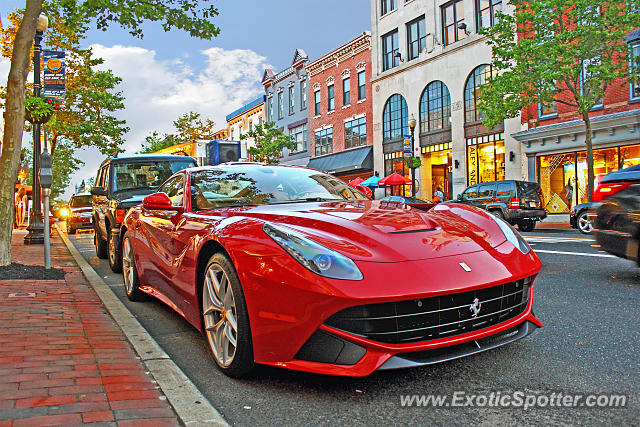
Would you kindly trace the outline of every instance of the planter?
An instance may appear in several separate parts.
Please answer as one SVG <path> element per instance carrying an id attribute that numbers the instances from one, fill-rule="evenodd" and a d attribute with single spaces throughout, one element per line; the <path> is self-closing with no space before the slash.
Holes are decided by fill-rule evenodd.
<path id="1" fill-rule="evenodd" d="M 41 114 L 39 115 L 34 119 L 30 110 L 25 110 L 25 119 L 31 123 L 34 124 L 42 124 L 46 123 L 50 120 L 53 115 L 54 112 L 52 108 L 52 111 L 46 114 Z"/>

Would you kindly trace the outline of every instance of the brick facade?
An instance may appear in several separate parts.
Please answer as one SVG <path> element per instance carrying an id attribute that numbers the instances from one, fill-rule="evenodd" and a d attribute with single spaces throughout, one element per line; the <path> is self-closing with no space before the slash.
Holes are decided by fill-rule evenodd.
<path id="1" fill-rule="evenodd" d="M 352 149 L 361 149 L 373 144 L 372 94 L 371 77 L 371 46 L 369 33 L 364 33 L 349 42 L 305 66 L 309 79 L 308 91 L 309 107 L 309 120 L 310 154 L 312 159 L 324 156 L 329 156 Z M 345 148 L 345 123 L 364 118 L 366 122 L 366 140 L 358 139 L 358 145 Z M 327 129 L 333 129 L 333 139 L 331 152 L 317 153 L 315 133 Z M 372 172 L 372 164 L 359 175 L 357 169 L 335 173 L 339 175 L 370 176 Z M 358 75 L 364 71 L 365 81 L 365 93 L 363 98 L 359 99 Z M 331 84 L 334 88 L 334 110 L 329 111 L 328 89 Z M 344 97 L 344 83 L 345 79 L 349 79 L 349 102 L 345 106 Z M 315 115 L 315 95 L 318 90 L 320 94 L 320 114 Z"/>

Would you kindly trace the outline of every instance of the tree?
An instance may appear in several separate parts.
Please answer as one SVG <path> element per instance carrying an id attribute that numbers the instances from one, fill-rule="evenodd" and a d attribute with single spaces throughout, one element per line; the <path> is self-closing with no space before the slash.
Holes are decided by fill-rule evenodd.
<path id="1" fill-rule="evenodd" d="M 151 135 L 145 137 L 145 142 L 142 146 L 140 153 L 151 153 L 179 144 L 201 139 L 213 139 L 215 123 L 208 118 L 202 120 L 200 114 L 195 112 L 188 112 L 177 118 L 173 123 L 176 133 L 174 134 L 164 134 L 161 136 L 157 131 L 153 131 Z"/>
<path id="2" fill-rule="evenodd" d="M 296 141 L 290 136 L 285 135 L 284 133 L 275 127 L 275 123 L 271 122 L 267 122 L 263 125 L 258 125 L 250 132 L 241 135 L 241 140 L 249 139 L 253 139 L 256 145 L 248 149 L 248 154 L 258 161 L 270 164 L 277 164 L 284 148 L 291 150 L 295 149 L 297 145 Z"/>
<path id="3" fill-rule="evenodd" d="M 46 3 L 46 10 L 52 15 L 60 16 L 66 26 L 82 35 L 93 22 L 99 29 L 106 30 L 110 24 L 118 24 L 135 36 L 143 37 L 142 24 L 148 21 L 160 22 L 165 32 L 175 28 L 187 31 L 191 36 L 208 39 L 218 35 L 219 30 L 211 21 L 219 13 L 210 0 L 202 0 L 197 2 L 180 0 L 158 0 L 151 2 L 141 2 L 137 0 L 80 0 L 76 1 L 60 0 L 51 0 Z M 43 7 L 43 0 L 26 0 L 23 18 L 16 32 L 11 57 L 11 63 L 7 85 L 4 133 L 0 158 L 0 217 L 9 219 L 13 217 L 13 190 L 19 164 L 24 122 L 24 103 L 26 80 L 29 69 L 29 54 L 34 40 L 37 21 Z M 11 220 L 3 222 L 4 226 L 0 226 L 0 266 L 8 265 L 11 261 L 10 253 L 11 245 Z"/>
<path id="4" fill-rule="evenodd" d="M 145 137 L 145 143 L 143 143 L 142 148 L 138 153 L 153 153 L 160 150 L 170 147 L 178 143 L 172 135 L 165 134 L 161 137 L 157 131 L 153 131 L 152 134 Z"/>
<path id="5" fill-rule="evenodd" d="M 482 33 L 487 35 L 493 53 L 492 64 L 496 76 L 481 90 L 478 107 L 485 116 L 484 124 L 491 129 L 507 118 L 515 117 L 530 105 L 559 103 L 575 108 L 585 125 L 585 140 L 588 170 L 588 198 L 592 200 L 594 178 L 591 123 L 589 113 L 604 96 L 606 89 L 620 80 L 624 82 L 638 79 L 640 67 L 629 67 L 630 48 L 623 40 L 627 33 L 640 25 L 640 14 L 631 12 L 639 7 L 638 0 L 627 2 L 608 0 L 511 0 L 511 4 L 515 7 L 515 15 L 501 14 L 493 27 L 483 29 Z"/>

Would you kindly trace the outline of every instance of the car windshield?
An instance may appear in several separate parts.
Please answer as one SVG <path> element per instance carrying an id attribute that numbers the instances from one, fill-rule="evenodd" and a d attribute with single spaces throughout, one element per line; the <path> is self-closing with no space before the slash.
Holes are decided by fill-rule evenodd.
<path id="1" fill-rule="evenodd" d="M 310 169 L 302 168 L 275 166 L 258 166 L 252 165 L 211 169 L 193 172 L 191 176 L 191 186 L 192 208 L 196 210 L 210 209 L 221 207 L 321 201 L 344 200 L 369 200 L 366 196 L 336 177 Z"/>
<path id="2" fill-rule="evenodd" d="M 82 196 L 75 196 L 71 199 L 70 206 L 70 207 L 74 208 L 85 207 L 90 207 L 92 204 L 92 196 L 90 195 L 84 195 Z"/>
<path id="3" fill-rule="evenodd" d="M 116 163 L 114 166 L 111 186 L 113 191 L 142 190 L 155 189 L 173 174 L 181 170 L 195 166 L 192 160 L 185 160 L 183 161 L 168 160 L 146 161 L 139 161 L 127 163 Z"/>

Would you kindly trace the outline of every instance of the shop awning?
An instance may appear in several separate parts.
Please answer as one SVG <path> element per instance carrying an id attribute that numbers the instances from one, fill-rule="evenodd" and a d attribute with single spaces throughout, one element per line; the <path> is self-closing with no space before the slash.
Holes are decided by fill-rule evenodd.
<path id="1" fill-rule="evenodd" d="M 357 172 L 361 170 L 373 170 L 373 146 L 349 150 L 342 152 L 314 158 L 309 161 L 308 167 L 334 174 L 349 172 Z"/>

